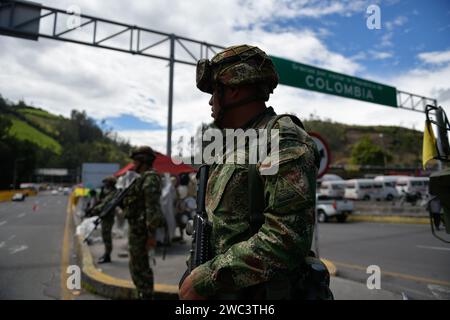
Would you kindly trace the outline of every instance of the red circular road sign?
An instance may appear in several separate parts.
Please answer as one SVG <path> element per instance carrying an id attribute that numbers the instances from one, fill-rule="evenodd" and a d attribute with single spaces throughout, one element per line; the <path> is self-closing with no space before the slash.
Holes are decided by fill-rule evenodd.
<path id="1" fill-rule="evenodd" d="M 315 142 L 319 152 L 320 158 L 320 167 L 318 173 L 318 178 L 320 178 L 328 171 L 330 163 L 331 163 L 331 153 L 327 143 L 326 142 L 318 133 L 314 132 L 308 132 L 308 133 L 312 138 L 314 142 Z"/>

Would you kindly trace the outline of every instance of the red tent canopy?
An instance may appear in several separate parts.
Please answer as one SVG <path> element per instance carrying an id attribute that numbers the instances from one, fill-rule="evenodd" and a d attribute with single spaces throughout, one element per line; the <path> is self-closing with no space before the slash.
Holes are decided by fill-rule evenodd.
<path id="1" fill-rule="evenodd" d="M 153 164 L 153 168 L 159 173 L 168 173 L 176 175 L 183 173 L 187 173 L 196 172 L 196 169 L 190 166 L 185 164 L 181 164 L 177 165 L 172 162 L 171 158 L 167 156 L 157 152 L 156 154 L 156 158 Z M 124 167 L 113 175 L 117 177 L 124 174 L 128 171 L 134 168 L 133 162 Z"/>

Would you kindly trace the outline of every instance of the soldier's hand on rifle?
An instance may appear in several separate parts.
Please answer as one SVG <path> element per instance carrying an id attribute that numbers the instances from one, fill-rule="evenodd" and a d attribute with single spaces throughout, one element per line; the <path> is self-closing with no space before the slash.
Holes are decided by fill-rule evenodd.
<path id="1" fill-rule="evenodd" d="M 185 278 L 184 282 L 183 282 L 179 291 L 179 296 L 180 300 L 205 300 L 208 298 L 198 295 L 193 286 L 193 279 L 195 276 L 195 268 L 194 270 L 190 275 Z"/>

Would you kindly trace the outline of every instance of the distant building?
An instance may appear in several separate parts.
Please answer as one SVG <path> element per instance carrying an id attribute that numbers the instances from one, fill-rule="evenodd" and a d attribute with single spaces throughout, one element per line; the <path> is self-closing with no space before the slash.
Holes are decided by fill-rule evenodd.
<path id="1" fill-rule="evenodd" d="M 82 167 L 81 180 L 82 183 L 85 188 L 97 188 L 102 185 L 102 181 L 106 176 L 110 176 L 117 172 L 120 168 L 119 163 L 83 163 Z"/>

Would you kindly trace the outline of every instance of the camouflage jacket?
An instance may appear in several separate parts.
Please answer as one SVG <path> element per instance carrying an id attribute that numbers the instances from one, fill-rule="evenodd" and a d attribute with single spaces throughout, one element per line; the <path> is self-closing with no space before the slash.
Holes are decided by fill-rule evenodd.
<path id="1" fill-rule="evenodd" d="M 145 221 L 146 225 L 152 230 L 157 230 L 155 229 L 162 225 L 163 217 L 160 205 L 161 187 L 161 180 L 159 176 L 154 170 L 143 172 L 138 179 L 139 179 L 133 186 L 123 201 L 123 207 L 125 211 L 125 215 L 128 220 L 138 221 Z"/>
<path id="2" fill-rule="evenodd" d="M 105 206 L 112 200 L 115 194 L 116 190 L 117 189 L 110 189 L 106 191 L 105 191 L 102 197 L 98 203 L 90 210 L 89 211 L 89 215 L 92 216 L 96 216 L 100 215 Z"/>
<path id="3" fill-rule="evenodd" d="M 264 214 L 264 223 L 256 234 L 251 233 L 248 197 L 248 164 L 213 164 L 210 169 L 206 195 L 206 209 L 213 226 L 211 245 L 215 258 L 195 269 L 193 277 L 193 286 L 199 295 L 210 297 L 222 292 L 234 292 L 269 281 L 279 274 L 295 273 L 301 263 L 311 248 L 315 216 L 315 194 L 319 155 L 315 144 L 309 135 L 288 117 L 283 117 L 276 122 L 273 128 L 279 130 L 279 147 L 278 172 L 274 175 L 261 176 L 263 180 L 265 205 Z M 271 107 L 244 128 L 264 128 L 276 115 Z"/>

